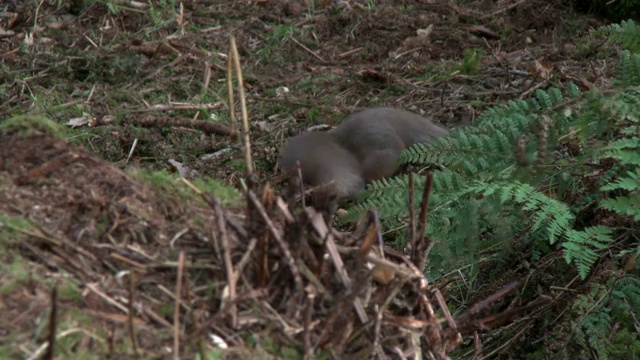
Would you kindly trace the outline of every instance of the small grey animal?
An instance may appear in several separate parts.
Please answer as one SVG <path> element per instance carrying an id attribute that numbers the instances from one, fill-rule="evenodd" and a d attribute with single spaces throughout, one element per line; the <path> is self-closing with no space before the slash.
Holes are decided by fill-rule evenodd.
<path id="1" fill-rule="evenodd" d="M 339 144 L 356 156 L 362 167 L 362 177 L 368 182 L 393 175 L 398 169 L 397 160 L 403 150 L 417 143 L 434 141 L 440 137 L 448 135 L 448 130 L 436 124 L 430 119 L 402 109 L 384 107 L 370 108 L 349 115 L 341 124 L 328 133 L 337 139 Z"/>
<path id="2" fill-rule="evenodd" d="M 323 209 L 332 209 L 336 203 L 343 199 L 356 197 L 364 188 L 365 183 L 391 176 L 398 170 L 397 160 L 404 149 L 416 143 L 434 141 L 439 137 L 448 135 L 448 131 L 434 123 L 429 119 L 408 111 L 392 108 L 370 108 L 350 115 L 337 127 L 327 132 L 307 132 L 288 139 L 280 153 L 280 166 L 283 171 L 290 172 L 289 177 L 297 187 L 298 175 L 292 171 L 296 168 L 296 161 L 300 162 L 303 182 L 315 188 L 312 199 L 314 206 Z"/>
<path id="3" fill-rule="evenodd" d="M 338 144 L 335 138 L 327 132 L 305 132 L 287 140 L 280 153 L 280 166 L 283 171 L 290 172 L 289 176 L 294 186 L 298 186 L 297 180 L 299 179 L 295 170 L 298 160 L 300 164 L 303 182 L 308 185 L 314 187 L 312 201 L 315 207 L 322 209 L 330 209 L 340 200 L 354 197 L 364 189 L 365 183 L 363 178 L 361 165 L 353 154 Z"/>

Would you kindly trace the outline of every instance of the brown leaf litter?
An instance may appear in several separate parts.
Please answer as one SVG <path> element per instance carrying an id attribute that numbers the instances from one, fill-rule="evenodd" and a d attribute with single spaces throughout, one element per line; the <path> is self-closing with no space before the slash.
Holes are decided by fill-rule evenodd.
<path id="1" fill-rule="evenodd" d="M 226 344 L 228 358 L 244 356 L 280 357 L 282 349 L 295 349 L 307 359 L 322 353 L 338 358 L 405 358 L 416 352 L 433 359 L 447 359 L 447 353 L 462 341 L 458 328 L 471 332 L 485 326 L 478 314 L 516 286 L 509 286 L 459 317 L 461 324 L 450 315 L 440 291 L 431 286 L 411 260 L 401 253 L 387 250 L 384 258 L 376 241 L 379 229 L 372 215 L 352 234 L 340 233 L 326 224 L 322 216 L 310 208 L 293 214 L 283 199 L 276 197 L 268 186 L 260 193 L 248 191 L 246 212 L 222 208 L 217 200 L 203 194 L 204 201 L 194 198 L 186 204 L 135 179 L 132 175 L 61 140 L 43 135 L 24 137 L 9 135 L 0 140 L 0 213 L 27 219 L 34 227 L 17 231 L 23 236 L 9 240 L 30 263 L 34 272 L 57 278 L 69 276 L 82 292 L 81 300 L 74 302 L 47 297 L 52 286 L 36 282 L 2 298 L 1 313 L 15 317 L 14 326 L 28 331 L 32 316 L 45 314 L 49 307 L 60 313 L 48 327 L 61 334 L 77 310 L 93 321 L 77 326 L 82 329 L 84 350 L 107 356 L 138 353 L 145 357 L 167 357 L 179 348 L 181 356 L 203 355 L 215 346 L 210 339 Z M 15 347 L 45 350 L 46 338 L 22 338 Z M 85 341 L 98 332 L 109 334 L 107 342 L 128 344 L 122 347 L 107 346 L 100 342 Z M 500 315 L 494 315 L 486 321 L 499 323 Z"/>

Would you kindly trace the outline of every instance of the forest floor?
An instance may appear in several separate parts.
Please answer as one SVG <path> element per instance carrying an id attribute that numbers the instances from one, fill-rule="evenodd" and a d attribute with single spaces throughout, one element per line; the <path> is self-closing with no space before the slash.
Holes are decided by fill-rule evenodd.
<path id="1" fill-rule="evenodd" d="M 281 313 L 291 303 L 280 303 L 237 318 L 222 298 L 229 291 L 224 260 L 226 249 L 244 249 L 231 254 L 234 264 L 246 262 L 247 245 L 232 244 L 242 240 L 242 224 L 222 247 L 208 245 L 219 241 L 221 214 L 231 224 L 241 224 L 247 216 L 242 194 L 245 166 L 241 143 L 224 134 L 229 118 L 226 83 L 230 35 L 236 38 L 242 66 L 257 183 L 264 184 L 277 181 L 276 158 L 284 139 L 310 127 L 331 127 L 357 108 L 381 105 L 400 107 L 429 115 L 448 128 L 470 125 L 487 108 L 513 99 L 526 99 L 537 90 L 573 82 L 585 90 L 593 86 L 606 87 L 614 73 L 617 55 L 591 32 L 607 22 L 574 11 L 569 1 L 460 1 L 432 4 L 426 1 L 202 0 L 136 2 L 130 1 L 13 1 L 0 5 L 0 126 L 17 114 L 41 115 L 62 125 L 62 130 L 36 130 L 28 136 L 1 130 L 0 157 L 0 358 L 35 358 L 45 352 L 52 320 L 58 324 L 57 358 L 105 358 L 119 354 L 126 357 L 169 358 L 177 343 L 184 356 L 245 356 L 296 358 L 308 350 L 297 328 L 283 319 L 302 315 Z M 176 271 L 186 271 L 182 310 L 193 318 L 182 319 L 185 328 L 175 327 Z M 170 180 L 176 171 L 189 178 L 200 178 L 193 186 L 219 198 L 225 210 L 213 205 L 182 182 Z M 468 295 L 468 302 L 484 298 L 511 281 L 515 276 Z M 213 337 L 201 337 L 204 327 L 224 341 L 231 350 L 223 353 Z M 267 298 L 256 284 L 254 291 L 238 294 L 245 299 Z M 518 351 L 520 339 L 498 350 L 504 356 Z M 221 125 L 213 128 L 190 126 L 193 119 Z M 348 348 L 348 344 L 328 339 L 318 344 Z M 245 331 L 260 322 L 262 334 Z M 246 289 L 250 276 L 239 275 Z M 54 303 L 57 317 L 49 317 Z M 187 261 L 180 263 L 181 250 Z"/>

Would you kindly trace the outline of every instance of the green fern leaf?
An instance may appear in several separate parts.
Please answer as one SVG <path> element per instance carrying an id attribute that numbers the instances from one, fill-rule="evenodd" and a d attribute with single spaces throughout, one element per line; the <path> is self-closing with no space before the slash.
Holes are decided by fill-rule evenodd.
<path id="1" fill-rule="evenodd" d="M 633 20 L 628 20 L 626 21 L 622 21 L 621 24 L 614 24 L 602 27 L 595 32 L 598 34 L 608 36 L 609 41 L 619 44 L 628 49 L 634 52 L 640 52 L 640 26 L 636 25 Z"/>
<path id="2" fill-rule="evenodd" d="M 624 177 L 616 179 L 615 181 L 609 184 L 605 185 L 600 188 L 601 191 L 605 191 L 616 190 L 620 189 L 630 191 L 636 190 L 640 190 L 640 173 L 635 173 L 628 171 L 627 173 L 628 177 Z"/>
<path id="3" fill-rule="evenodd" d="M 611 199 L 607 199 L 600 201 L 600 207 L 619 214 L 621 215 L 632 216 L 635 221 L 640 221 L 640 193 L 635 193 L 630 196 L 621 196 Z"/>
<path id="4" fill-rule="evenodd" d="M 582 96 L 583 95 L 581 91 L 575 83 L 571 82 L 568 85 L 567 92 L 570 97 L 574 98 L 578 98 Z"/>
<path id="5" fill-rule="evenodd" d="M 636 86 L 640 84 L 640 57 L 635 54 L 631 54 L 627 49 L 621 53 L 620 60 L 620 65 L 618 66 L 616 80 L 615 78 L 615 83 L 620 86 Z M 638 52 L 635 49 L 634 52 Z"/>
<path id="6" fill-rule="evenodd" d="M 586 228 L 582 231 L 570 230 L 566 232 L 567 241 L 561 243 L 564 250 L 565 259 L 567 263 L 575 263 L 575 264 L 582 279 L 585 279 L 593 264 L 598 258 L 597 250 L 607 249 L 607 244 L 613 241 L 611 237 L 613 229 L 606 226 L 597 226 Z"/>

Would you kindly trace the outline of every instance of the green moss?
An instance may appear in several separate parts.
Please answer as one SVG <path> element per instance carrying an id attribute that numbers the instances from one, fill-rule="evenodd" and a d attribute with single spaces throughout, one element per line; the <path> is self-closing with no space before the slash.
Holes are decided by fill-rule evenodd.
<path id="1" fill-rule="evenodd" d="M 13 255 L 11 263 L 7 264 L 3 262 L 0 265 L 0 271 L 4 274 L 5 280 L 0 286 L 0 295 L 5 295 L 13 292 L 18 285 L 26 283 L 29 278 L 29 266 L 23 258 L 17 255 Z"/>
<path id="2" fill-rule="evenodd" d="M 177 182 L 179 175 L 170 173 L 165 170 L 151 172 L 144 170 L 140 170 L 138 176 L 144 181 L 150 184 L 160 193 L 170 193 L 177 194 L 179 198 L 185 201 L 200 201 L 200 197 L 191 191 L 188 187 L 182 186 L 177 186 Z M 241 196 L 238 190 L 231 186 L 226 184 L 221 180 L 213 178 L 197 178 L 191 181 L 197 188 L 206 193 L 213 196 L 218 197 L 223 205 L 239 205 L 241 201 Z M 171 192 L 166 190 L 171 188 Z"/>
<path id="3" fill-rule="evenodd" d="M 58 288 L 58 297 L 62 300 L 68 300 L 73 301 L 79 304 L 83 302 L 81 291 L 76 284 L 69 280 L 62 283 Z"/>
<path id="4" fill-rule="evenodd" d="M 466 75 L 476 75 L 479 70 L 479 65 L 481 60 L 485 55 L 485 51 L 482 49 L 465 49 L 463 52 L 463 62 L 459 68 L 462 73 Z"/>
<path id="5" fill-rule="evenodd" d="M 0 360 L 10 360 L 22 358 L 24 354 L 16 351 L 14 346 L 8 345 L 0 345 Z M 11 341 L 7 341 L 8 344 L 13 344 L 17 343 L 17 339 L 16 338 L 16 342 Z"/>
<path id="6" fill-rule="evenodd" d="M 32 115 L 18 115 L 0 123 L 0 136 L 4 136 L 16 134 L 23 137 L 46 134 L 59 138 L 64 138 L 66 131 L 62 126 L 42 116 Z"/>
<path id="7" fill-rule="evenodd" d="M 237 206 L 237 205 L 241 204 L 242 198 L 240 192 L 235 188 L 231 186 L 227 185 L 221 180 L 213 178 L 200 178 L 193 181 L 194 185 L 203 191 L 220 199 L 221 204 L 226 206 L 233 205 Z"/>

